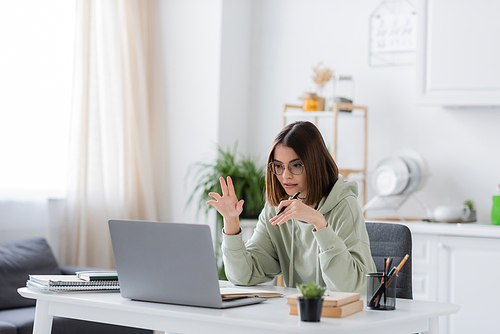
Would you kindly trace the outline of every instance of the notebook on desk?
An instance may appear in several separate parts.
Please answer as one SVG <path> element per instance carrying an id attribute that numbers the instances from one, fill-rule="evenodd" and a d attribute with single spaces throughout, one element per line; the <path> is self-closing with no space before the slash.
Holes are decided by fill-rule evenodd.
<path id="1" fill-rule="evenodd" d="M 215 308 L 225 308 L 259 303 L 267 299 L 254 297 L 223 301 L 219 285 L 217 269 L 210 228 L 206 225 L 145 221 L 123 220 L 112 220 L 109 223 L 112 244 L 119 281 L 121 295 L 125 298 L 136 300 Z"/>

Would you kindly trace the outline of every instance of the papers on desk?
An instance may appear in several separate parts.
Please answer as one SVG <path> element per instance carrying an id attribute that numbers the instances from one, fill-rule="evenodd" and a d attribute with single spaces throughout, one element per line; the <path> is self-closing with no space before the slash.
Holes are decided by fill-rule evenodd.
<path id="1" fill-rule="evenodd" d="M 63 291 L 88 291 L 111 290 L 119 291 L 119 284 L 118 280 L 109 280 L 89 281 L 79 278 L 75 275 L 30 275 L 27 283 L 27 287 L 39 290 L 56 292 Z"/>
<path id="2" fill-rule="evenodd" d="M 220 289 L 222 300 L 228 300 L 242 298 L 251 297 L 274 298 L 283 297 L 283 294 L 273 291 L 261 290 L 255 289 L 231 288 L 227 288 L 221 287 Z"/>

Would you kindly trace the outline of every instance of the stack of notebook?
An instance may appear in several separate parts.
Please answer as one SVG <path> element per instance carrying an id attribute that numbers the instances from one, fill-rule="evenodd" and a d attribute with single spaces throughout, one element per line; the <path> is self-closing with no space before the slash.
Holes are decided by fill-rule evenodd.
<path id="1" fill-rule="evenodd" d="M 321 317 L 327 317 L 342 318 L 363 310 L 363 302 L 360 298 L 360 293 L 340 292 L 330 292 L 329 295 L 325 295 L 324 298 Z M 298 315 L 298 305 L 297 298 L 302 296 L 300 293 L 287 296 L 287 302 L 290 308 L 290 315 Z"/>
<path id="2" fill-rule="evenodd" d="M 81 272 L 76 275 L 30 275 L 27 283 L 27 287 L 45 291 L 59 292 L 68 291 L 87 291 L 110 290 L 120 291 L 119 282 L 116 273 L 110 272 L 105 272 L 107 274 L 91 272 Z"/>

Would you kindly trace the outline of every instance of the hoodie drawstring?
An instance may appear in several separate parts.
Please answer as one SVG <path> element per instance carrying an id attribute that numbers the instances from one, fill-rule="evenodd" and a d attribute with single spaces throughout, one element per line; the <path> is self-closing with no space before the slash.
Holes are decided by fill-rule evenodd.
<path id="1" fill-rule="evenodd" d="M 295 225 L 293 221 L 292 222 L 292 235 L 291 252 L 291 256 L 289 264 L 289 274 L 288 287 L 293 287 L 293 271 L 294 253 L 294 249 L 295 229 Z"/>
<path id="2" fill-rule="evenodd" d="M 317 243 L 317 257 L 316 274 L 316 284 L 319 285 L 320 285 L 319 278 L 320 269 L 319 252 L 319 246 Z"/>

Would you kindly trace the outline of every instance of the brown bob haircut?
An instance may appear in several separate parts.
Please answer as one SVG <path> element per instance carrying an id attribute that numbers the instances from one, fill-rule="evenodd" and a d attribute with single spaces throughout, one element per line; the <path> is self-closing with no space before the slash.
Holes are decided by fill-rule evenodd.
<path id="1" fill-rule="evenodd" d="M 320 201 L 324 196 L 328 195 L 338 178 L 339 171 L 337 165 L 327 149 L 322 136 L 318 129 L 313 123 L 306 121 L 298 121 L 285 126 L 275 138 L 268 159 L 266 173 L 266 199 L 269 204 L 273 206 L 278 206 L 281 200 L 289 197 L 278 179 L 271 171 L 269 167 L 269 163 L 274 161 L 274 153 L 277 146 L 281 144 L 294 150 L 303 164 L 306 172 L 307 190 L 307 196 L 303 202 L 307 205 L 314 205 Z"/>

